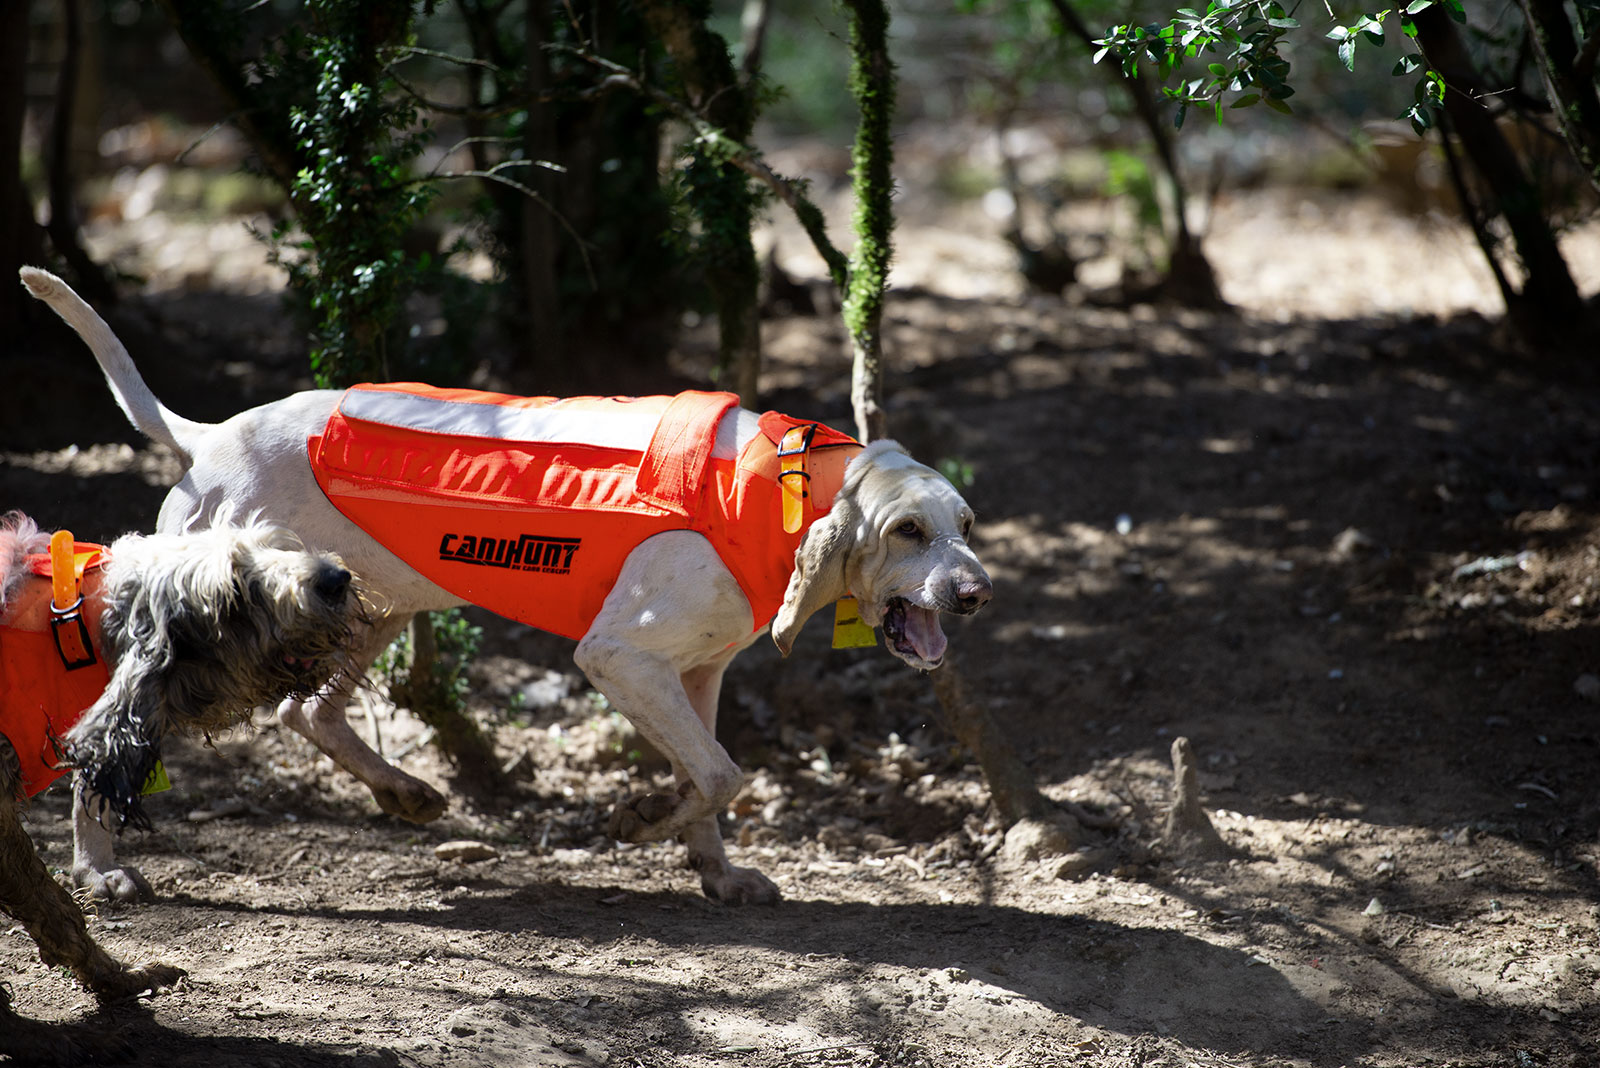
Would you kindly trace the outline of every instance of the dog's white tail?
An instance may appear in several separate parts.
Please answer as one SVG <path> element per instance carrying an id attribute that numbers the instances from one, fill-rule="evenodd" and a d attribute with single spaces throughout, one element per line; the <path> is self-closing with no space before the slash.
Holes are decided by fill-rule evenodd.
<path id="1" fill-rule="evenodd" d="M 210 425 L 188 420 L 173 413 L 158 400 L 141 376 L 124 346 L 101 317 L 63 281 L 47 271 L 33 267 L 22 267 L 19 272 L 22 282 L 31 294 L 51 307 L 90 347 L 119 405 L 135 427 L 149 438 L 167 446 L 175 452 L 186 469 L 193 464 L 193 446 L 184 443 L 209 429 Z"/>

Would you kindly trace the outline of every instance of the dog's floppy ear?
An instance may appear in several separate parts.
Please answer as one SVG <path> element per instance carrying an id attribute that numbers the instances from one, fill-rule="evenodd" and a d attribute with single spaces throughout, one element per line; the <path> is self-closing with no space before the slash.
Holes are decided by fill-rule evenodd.
<path id="1" fill-rule="evenodd" d="M 118 665 L 105 692 L 66 736 L 66 761 L 84 773 L 78 782 L 91 793 L 103 798 L 121 822 L 147 829 L 151 826 L 141 804 L 141 791 L 160 758 L 164 688 L 159 671 L 133 657 L 125 657 Z"/>
<path id="2" fill-rule="evenodd" d="M 852 509 L 840 499 L 831 512 L 807 530 L 795 555 L 796 566 L 791 576 L 783 602 L 772 624 L 771 635 L 781 653 L 787 657 L 802 626 L 809 617 L 826 605 L 847 594 L 846 563 L 855 539 Z"/>

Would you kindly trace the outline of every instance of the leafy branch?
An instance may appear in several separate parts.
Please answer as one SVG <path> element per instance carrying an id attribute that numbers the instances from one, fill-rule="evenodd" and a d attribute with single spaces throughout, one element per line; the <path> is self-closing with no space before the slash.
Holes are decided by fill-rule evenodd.
<path id="1" fill-rule="evenodd" d="M 1175 125 L 1181 126 L 1190 107 L 1209 108 L 1220 125 L 1225 110 L 1264 105 L 1283 114 L 1291 114 L 1291 63 L 1279 52 L 1283 36 L 1301 27 L 1300 21 L 1277 0 L 1212 0 L 1203 12 L 1192 8 L 1178 8 L 1169 24 L 1115 24 L 1098 40 L 1094 61 L 1116 60 L 1131 77 L 1142 63 L 1154 64 L 1162 82 L 1205 59 L 1204 71 L 1163 89 L 1164 94 L 1178 103 Z M 1359 43 L 1382 48 L 1389 36 L 1385 23 L 1396 16 L 1404 38 L 1416 38 L 1415 15 L 1438 4 L 1458 23 L 1466 20 L 1461 0 L 1413 0 L 1402 9 L 1362 12 L 1345 22 L 1329 12 L 1336 22 L 1324 35 L 1335 44 L 1338 57 L 1348 70 L 1353 70 Z M 1435 125 L 1444 99 L 1445 81 L 1417 50 L 1404 54 L 1392 70 L 1395 76 L 1417 75 L 1414 103 L 1398 117 L 1408 119 L 1419 135 Z"/>

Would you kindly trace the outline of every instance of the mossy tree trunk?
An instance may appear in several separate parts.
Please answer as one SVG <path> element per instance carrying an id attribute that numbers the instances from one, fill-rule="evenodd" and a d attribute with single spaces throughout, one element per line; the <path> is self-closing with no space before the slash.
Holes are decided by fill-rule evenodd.
<path id="1" fill-rule="evenodd" d="M 843 314 L 853 350 L 852 399 L 859 440 L 867 442 L 887 436 L 889 427 L 884 402 L 884 365 L 881 323 L 892 253 L 893 205 L 893 151 L 891 127 L 895 100 L 895 73 L 888 52 L 889 17 L 883 0 L 845 0 L 850 13 L 851 89 L 861 113 L 852 153 L 852 178 L 855 196 L 854 226 L 856 243 L 845 272 Z M 1028 819 L 1055 824 L 1074 845 L 1080 832 L 1076 820 L 1043 796 L 1015 748 L 981 705 L 970 700 L 952 655 L 934 674 L 935 691 L 945 728 L 978 759 L 999 815 L 1009 826 Z M 817 243 L 832 268 L 831 245 Z M 801 213 L 809 232 L 820 221 Z"/>
<path id="2" fill-rule="evenodd" d="M 887 417 L 884 408 L 884 357 L 882 339 L 882 314 L 892 254 L 893 205 L 893 146 L 891 128 L 895 104 L 895 71 L 888 52 L 889 15 L 883 0 L 845 0 L 850 16 L 850 90 L 861 113 L 852 152 L 852 180 L 855 197 L 854 224 L 856 243 L 851 255 L 842 312 L 853 350 L 852 404 L 858 437 L 864 442 L 887 435 Z"/>

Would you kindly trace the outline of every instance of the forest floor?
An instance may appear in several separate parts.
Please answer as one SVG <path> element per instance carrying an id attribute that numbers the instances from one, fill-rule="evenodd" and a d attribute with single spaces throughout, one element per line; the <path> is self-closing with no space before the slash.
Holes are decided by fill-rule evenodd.
<path id="1" fill-rule="evenodd" d="M 776 908 L 725 908 L 703 899 L 680 846 L 618 847 L 603 834 L 608 806 L 653 769 L 629 765 L 632 743 L 570 665 L 570 644 L 478 613 L 485 647 L 472 672 L 474 710 L 519 778 L 515 793 L 483 803 L 456 792 L 445 818 L 417 827 L 384 816 L 352 779 L 262 715 L 257 732 L 169 750 L 174 789 L 153 799 L 154 833 L 127 833 L 119 850 L 155 884 L 158 903 L 97 911 L 91 930 L 118 956 L 188 968 L 180 988 L 105 1007 L 39 959 L 21 930 L 0 926 L 0 973 L 24 1015 L 59 1022 L 68 1036 L 118 1036 L 133 1063 L 178 1068 L 303 1066 L 975 1066 L 1592 1068 L 1600 1059 L 1600 387 L 1594 374 L 1510 352 L 1492 321 L 1499 303 L 1466 235 L 1447 223 L 1402 217 L 1374 198 L 1261 191 L 1218 204 L 1209 245 L 1234 311 L 1217 314 L 1024 296 L 1002 245 L 976 212 L 939 214 L 905 197 L 897 294 L 888 306 L 894 430 L 920 457 L 970 469 L 978 552 L 996 580 L 994 603 L 975 619 L 946 623 L 967 688 L 1006 729 L 1048 795 L 1118 819 L 1079 856 L 1030 861 L 1010 855 L 977 766 L 942 729 L 930 681 L 876 649 L 834 653 L 816 622 L 787 661 L 763 641 L 734 664 L 724 691 L 723 740 L 750 780 L 724 823 L 736 861 L 760 866 L 785 894 Z M 269 278 L 232 230 L 121 228 L 100 247 L 150 283 L 113 318 L 159 393 L 184 415 L 215 418 L 304 384 Z M 90 538 L 150 526 L 174 463 L 124 427 L 82 350 L 65 349 L 49 370 L 77 399 L 51 418 L 4 419 L 3 502 Z M 769 406 L 849 426 L 847 370 L 836 316 L 775 316 L 767 325 Z M 1178 736 L 1197 752 L 1204 801 L 1232 856 L 1189 860 L 1160 841 Z M 372 700 L 353 724 L 405 768 L 447 789 L 452 777 L 409 715 Z M 53 868 L 70 866 L 69 793 L 58 788 L 33 804 L 28 825 Z M 1567 245 L 1587 293 L 1600 288 L 1600 241 L 1587 232 Z M 435 847 L 465 838 L 488 845 L 489 860 L 442 860 Z M 703 361 L 703 335 L 689 336 L 680 366 Z"/>

